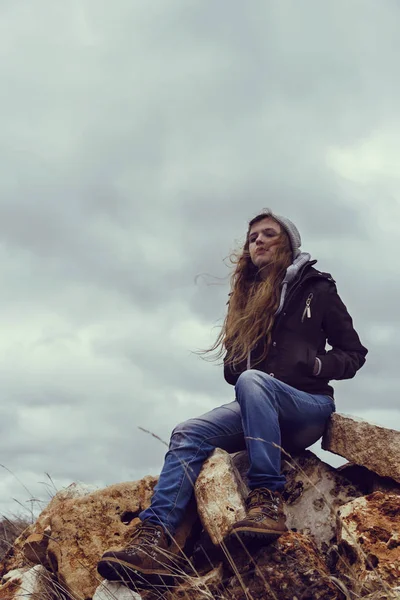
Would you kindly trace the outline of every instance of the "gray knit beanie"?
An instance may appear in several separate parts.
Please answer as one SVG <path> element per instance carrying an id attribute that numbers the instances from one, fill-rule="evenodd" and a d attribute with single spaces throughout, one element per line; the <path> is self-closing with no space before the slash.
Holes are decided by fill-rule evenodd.
<path id="1" fill-rule="evenodd" d="M 300 249 L 301 243 L 301 237 L 299 232 L 297 228 L 292 221 L 285 217 L 274 214 L 269 208 L 266 208 L 261 211 L 261 214 L 265 214 L 266 217 L 269 216 L 271 217 L 281 225 L 288 235 L 290 240 L 291 245 L 293 254 L 293 258 L 295 258 L 301 253 Z"/>

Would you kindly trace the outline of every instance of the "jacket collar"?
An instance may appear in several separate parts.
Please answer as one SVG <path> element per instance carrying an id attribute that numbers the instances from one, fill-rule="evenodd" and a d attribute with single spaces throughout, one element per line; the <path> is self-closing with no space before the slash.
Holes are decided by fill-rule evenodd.
<path id="1" fill-rule="evenodd" d="M 274 316 L 276 316 L 281 312 L 284 305 L 288 290 L 294 285 L 295 281 L 301 278 L 303 273 L 311 263 L 315 265 L 316 261 L 311 261 L 311 254 L 303 252 L 296 257 L 292 264 L 287 268 L 285 276 L 281 284 L 282 288 L 281 291 L 280 302 L 277 310 Z"/>

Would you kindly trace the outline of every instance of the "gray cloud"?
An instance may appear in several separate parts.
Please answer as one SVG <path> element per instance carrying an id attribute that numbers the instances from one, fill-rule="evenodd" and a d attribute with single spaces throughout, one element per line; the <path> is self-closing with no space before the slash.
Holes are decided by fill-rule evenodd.
<path id="1" fill-rule="evenodd" d="M 397 172 L 399 83 L 395 76 L 400 16 L 396 3 L 357 0 L 326 5 L 315 0 L 253 3 L 251 13 L 239 2 L 155 1 L 150 4 L 121 0 L 117 10 L 104 0 L 59 4 L 44 0 L 31 5 L 18 1 L 2 3 L 1 112 L 4 124 L 0 144 L 0 256 L 3 292 L 0 296 L 2 417 L 1 462 L 39 496 L 47 490 L 40 482 L 48 471 L 58 486 L 77 479 L 100 485 L 159 472 L 166 447 L 137 428 L 143 426 L 166 440 L 175 424 L 233 398 L 233 389 L 224 383 L 221 369 L 202 360 L 191 352 L 210 345 L 225 314 L 229 271 L 222 261 L 243 239 L 248 220 L 265 205 L 293 219 L 302 231 L 304 249 L 312 253 L 321 269 L 332 272 L 362 338 L 370 350 L 367 365 L 354 380 L 336 385 L 338 410 L 398 423 L 395 400 L 399 383 L 396 366 L 399 285 L 396 259 L 399 185 Z M 24 489 L 6 470 L 0 485 L 0 510 L 13 511 L 15 495 L 24 503 Z"/>

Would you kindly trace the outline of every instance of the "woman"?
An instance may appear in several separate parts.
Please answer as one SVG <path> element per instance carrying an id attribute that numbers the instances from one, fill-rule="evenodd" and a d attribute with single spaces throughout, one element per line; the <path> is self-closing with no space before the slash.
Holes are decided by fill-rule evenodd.
<path id="1" fill-rule="evenodd" d="M 149 583 L 172 575 L 176 569 L 175 559 L 168 549 L 175 531 L 182 519 L 193 492 L 193 485 L 206 458 L 218 447 L 232 453 L 247 446 L 250 463 L 248 478 L 250 493 L 248 497 L 246 518 L 234 525 L 231 534 L 242 538 L 257 537 L 266 544 L 286 531 L 281 493 L 286 481 L 281 472 L 281 447 L 291 450 L 307 448 L 319 439 L 335 406 L 330 380 L 352 378 L 364 363 L 367 352 L 354 329 L 349 313 L 338 295 L 335 283 L 330 275 L 316 270 L 309 254 L 300 252 L 301 238 L 296 226 L 288 219 L 265 210 L 249 222 L 246 240 L 242 253 L 237 257 L 227 315 L 219 337 L 211 350 L 220 349 L 220 355 L 224 354 L 224 375 L 227 382 L 235 386 L 236 400 L 179 425 L 172 432 L 169 450 L 149 508 L 140 513 L 141 523 L 135 531 L 128 546 L 120 552 L 105 552 L 98 566 L 99 573 L 108 579 Z M 327 342 L 332 348 L 326 351 Z"/>

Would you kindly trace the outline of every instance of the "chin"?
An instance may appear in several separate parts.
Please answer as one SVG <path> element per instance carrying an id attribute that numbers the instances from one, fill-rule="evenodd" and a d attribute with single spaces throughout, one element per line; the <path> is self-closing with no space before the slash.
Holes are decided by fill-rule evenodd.
<path id="1" fill-rule="evenodd" d="M 259 258 L 254 261 L 255 266 L 259 269 L 260 269 L 269 265 L 271 261 L 268 257 L 268 260 L 267 258 L 257 257 Z"/>

